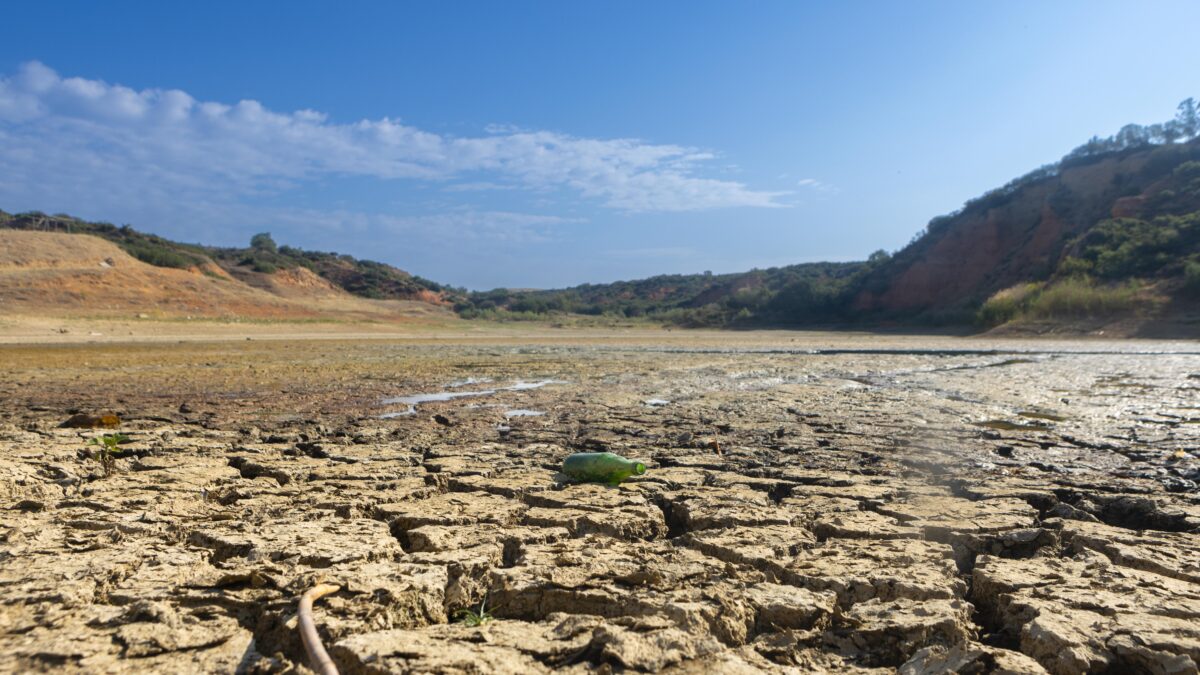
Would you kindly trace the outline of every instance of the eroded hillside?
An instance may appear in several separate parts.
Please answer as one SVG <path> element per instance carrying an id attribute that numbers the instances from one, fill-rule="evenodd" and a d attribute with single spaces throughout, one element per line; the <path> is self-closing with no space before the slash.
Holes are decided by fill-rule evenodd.
<path id="1" fill-rule="evenodd" d="M 219 247 L 181 243 L 136 230 L 128 225 L 119 227 L 103 222 L 91 222 L 65 215 L 50 216 L 39 212 L 11 214 L 0 211 L 0 233 L 12 230 L 90 235 L 109 241 L 134 258 L 155 267 L 170 269 L 198 270 L 236 278 L 249 285 L 275 292 L 297 285 L 315 289 L 319 279 L 329 286 L 359 297 L 384 300 L 412 300 L 438 305 L 450 305 L 459 292 L 388 264 L 360 259 L 344 254 L 306 250 L 276 243 L 267 232 L 254 235 L 247 248 Z M 285 275 L 275 275 L 281 271 L 290 272 Z"/>
<path id="2" fill-rule="evenodd" d="M 1079 238 L 1111 218 L 1153 218 L 1157 216 L 1185 216 L 1200 209 L 1200 191 L 1187 167 L 1200 159 L 1200 141 L 1181 145 L 1151 146 L 1064 162 L 1061 166 L 970 202 L 958 213 L 933 220 L 922 237 L 867 276 L 853 302 L 856 311 L 898 316 L 935 312 L 971 312 L 992 294 L 1020 283 L 1052 279 L 1066 258 L 1080 254 Z M 1194 244 L 1181 242 L 1176 259 L 1185 260 Z M 1158 269 L 1136 270 L 1153 281 Z"/>
<path id="3" fill-rule="evenodd" d="M 197 264 L 186 269 L 150 265 L 134 258 L 110 241 L 89 235 L 0 229 L 0 312 L 12 315 L 73 316 L 135 316 L 141 314 L 157 318 L 194 317 L 256 319 L 334 319 L 383 320 L 425 316 L 450 316 L 446 310 L 424 301 L 374 300 L 353 296 L 304 268 L 277 270 L 271 273 L 253 273 L 253 286 L 209 259 L 197 260 Z"/>

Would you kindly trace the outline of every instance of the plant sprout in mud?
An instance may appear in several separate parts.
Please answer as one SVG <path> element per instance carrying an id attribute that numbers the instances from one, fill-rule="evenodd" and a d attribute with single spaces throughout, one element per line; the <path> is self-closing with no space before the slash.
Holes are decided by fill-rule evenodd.
<path id="1" fill-rule="evenodd" d="M 116 453 L 118 445 L 129 440 L 129 437 L 123 434 L 117 433 L 115 434 L 105 434 L 91 439 L 89 444 L 97 447 L 95 455 L 96 459 L 100 462 L 103 472 L 106 477 L 111 475 L 115 471 Z"/>
<path id="2" fill-rule="evenodd" d="M 454 616 L 459 619 L 459 622 L 468 627 L 479 627 L 488 624 L 496 619 L 486 608 L 487 597 L 485 597 L 481 603 L 477 612 L 469 608 L 461 609 L 455 612 Z"/>

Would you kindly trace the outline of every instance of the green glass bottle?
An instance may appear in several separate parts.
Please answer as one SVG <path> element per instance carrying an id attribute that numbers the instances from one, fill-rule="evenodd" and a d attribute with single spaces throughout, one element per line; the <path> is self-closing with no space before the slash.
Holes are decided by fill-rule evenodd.
<path id="1" fill-rule="evenodd" d="M 598 453 L 576 453 L 569 456 L 564 460 L 562 472 L 571 478 L 583 482 L 603 483 L 615 486 L 631 476 L 645 474 L 646 468 L 643 463 L 630 460 L 610 452 L 600 452 Z"/>

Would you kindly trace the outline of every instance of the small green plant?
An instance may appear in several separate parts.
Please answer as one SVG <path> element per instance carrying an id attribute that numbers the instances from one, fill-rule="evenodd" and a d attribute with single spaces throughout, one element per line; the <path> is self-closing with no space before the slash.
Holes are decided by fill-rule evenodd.
<path id="1" fill-rule="evenodd" d="M 488 624 L 496 619 L 486 608 L 487 598 L 485 597 L 479 607 L 478 611 L 469 608 L 457 610 L 454 614 L 455 618 L 459 619 L 459 622 L 468 627 L 479 627 Z"/>
<path id="2" fill-rule="evenodd" d="M 118 433 L 114 434 L 106 434 L 91 439 L 90 444 L 96 446 L 97 449 L 95 455 L 100 464 L 106 478 L 116 471 L 116 453 L 119 444 L 129 440 L 128 436 Z"/>

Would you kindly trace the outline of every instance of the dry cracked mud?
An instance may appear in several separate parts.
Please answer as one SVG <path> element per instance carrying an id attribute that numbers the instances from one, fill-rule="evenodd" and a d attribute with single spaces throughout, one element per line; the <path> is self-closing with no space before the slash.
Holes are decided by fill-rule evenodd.
<path id="1" fill-rule="evenodd" d="M 324 642 L 343 673 L 739 672 L 1196 673 L 1200 650 L 1200 357 L 1196 344 L 953 342 L 949 345 L 839 337 L 817 351 L 783 335 L 710 344 L 675 336 L 667 345 L 617 339 L 202 343 L 2 347 L 0 398 L 0 672 L 309 672 L 296 628 L 297 596 L 318 582 L 340 585 L 314 611 Z M 564 456 L 605 449 L 647 462 L 647 474 L 616 487 L 569 484 L 556 472 Z M 74 414 L 118 414 L 125 436 L 109 474 L 89 440 L 109 431 L 58 426 Z M 464 394 L 406 407 L 383 400 L 439 392 Z M 492 621 L 474 627 L 456 619 L 483 604 Z"/>

